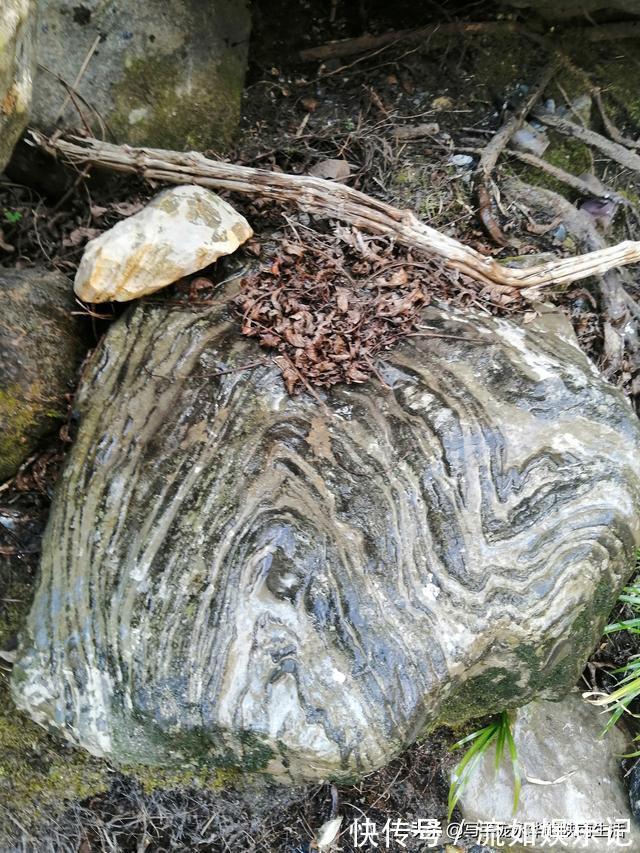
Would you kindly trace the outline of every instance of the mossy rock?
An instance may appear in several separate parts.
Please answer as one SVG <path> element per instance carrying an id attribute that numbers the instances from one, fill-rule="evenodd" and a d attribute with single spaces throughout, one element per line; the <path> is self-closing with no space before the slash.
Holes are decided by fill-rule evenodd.
<path id="1" fill-rule="evenodd" d="M 33 71 L 35 67 L 35 54 L 33 44 L 33 33 L 35 21 L 35 3 L 31 0 L 4 0 L 0 17 L 0 172 L 9 159 L 15 144 L 26 126 L 31 98 Z"/>
<path id="2" fill-rule="evenodd" d="M 11 849 L 28 833 L 40 837 L 50 823 L 55 822 L 75 803 L 108 791 L 114 779 L 114 769 L 108 763 L 72 746 L 54 734 L 46 731 L 16 709 L 9 695 L 8 668 L 0 664 L 0 805 L 0 850 Z M 251 803 L 271 802 L 273 794 L 264 788 L 264 783 L 230 769 L 219 768 L 199 769 L 188 765 L 171 769 L 133 765 L 119 768 L 132 785 L 138 785 L 145 794 L 161 791 L 202 791 L 208 794 L 233 790 L 238 792 L 237 796 Z M 4 560 L 0 565 L 0 650 L 9 647 L 22 626 L 32 598 L 32 585 Z"/>
<path id="3" fill-rule="evenodd" d="M 596 587 L 589 605 L 582 611 L 576 614 L 567 636 L 562 643 L 549 642 L 536 649 L 522 645 L 513 650 L 514 657 L 527 667 L 532 681 L 536 686 L 536 697 L 554 701 L 562 699 L 567 693 L 567 685 L 577 682 L 584 667 L 584 655 L 574 653 L 579 649 L 588 650 L 595 647 L 602 635 L 607 618 L 618 598 L 608 581 L 602 581 Z M 509 670 L 495 667 L 470 680 L 448 698 L 438 722 L 428 730 L 433 731 L 440 725 L 455 727 L 477 717 L 523 706 L 527 701 L 518 697 L 519 689 L 517 680 Z M 634 564 L 630 559 L 628 572 L 632 572 Z"/>
<path id="4" fill-rule="evenodd" d="M 220 151 L 229 144 L 237 128 L 248 52 L 250 17 L 246 0 L 221 0 L 213 5 L 192 0 L 128 0 L 80 5 L 74 0 L 42 0 L 40 7 L 39 62 L 48 69 L 39 71 L 34 92 L 33 119 L 36 125 L 48 130 L 57 123 L 68 128 L 85 122 L 102 136 L 106 127 L 117 142 L 182 150 L 213 148 Z M 82 101 L 82 122 L 75 102 L 70 104 L 60 80 L 74 79 L 86 56 L 91 58 L 76 88 Z M 67 105 L 60 116 L 60 108 L 67 100 Z"/>
<path id="5" fill-rule="evenodd" d="M 68 406 L 66 395 L 73 390 L 77 370 L 85 350 L 77 321 L 71 314 L 75 305 L 69 281 L 60 274 L 36 269 L 14 270 L 1 269 L 0 274 L 0 288 L 3 300 L 3 310 L 0 320 L 0 482 L 16 473 L 19 466 L 34 450 L 43 437 L 60 425 L 66 414 Z"/>
<path id="6" fill-rule="evenodd" d="M 56 821 L 78 802 L 108 791 L 116 776 L 114 768 L 108 763 L 72 746 L 54 733 L 49 733 L 15 708 L 9 693 L 9 666 L 0 658 L 0 805 L 0 850 L 12 849 L 26 832 L 39 838 L 50 823 Z M 117 768 L 130 785 L 138 786 L 147 796 L 159 791 L 191 791 L 196 797 L 199 790 L 205 799 L 213 794 L 231 794 L 254 805 L 271 802 L 274 796 L 283 797 L 283 789 L 265 791 L 265 780 L 230 768 L 214 767 L 203 769 L 185 763 L 170 769 L 137 765 L 122 766 Z M 0 650 L 10 649 L 22 628 L 33 597 L 32 583 L 21 558 L 0 556 Z"/>

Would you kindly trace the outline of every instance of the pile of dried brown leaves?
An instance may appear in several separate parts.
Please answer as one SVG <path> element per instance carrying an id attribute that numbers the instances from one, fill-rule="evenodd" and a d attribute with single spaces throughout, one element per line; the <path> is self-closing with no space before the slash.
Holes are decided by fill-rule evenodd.
<path id="1" fill-rule="evenodd" d="M 423 257 L 415 258 L 410 251 L 400 251 L 388 242 L 366 238 L 357 231 L 339 227 L 336 237 L 323 239 L 315 232 L 303 241 L 282 240 L 276 253 L 261 263 L 259 268 L 243 278 L 236 302 L 242 314 L 242 334 L 258 339 L 261 345 L 278 353 L 274 360 L 280 367 L 289 394 L 314 386 L 329 386 L 340 382 L 360 383 L 377 374 L 376 362 L 380 354 L 415 332 L 422 310 L 435 294 L 445 299 L 448 291 L 460 295 L 461 276 L 443 269 L 438 261 Z"/>

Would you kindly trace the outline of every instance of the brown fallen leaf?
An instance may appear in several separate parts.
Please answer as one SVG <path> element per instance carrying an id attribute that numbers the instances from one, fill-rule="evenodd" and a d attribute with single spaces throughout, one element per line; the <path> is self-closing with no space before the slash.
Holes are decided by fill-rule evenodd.
<path id="1" fill-rule="evenodd" d="M 91 228 L 84 226 L 79 226 L 71 231 L 68 235 L 63 238 L 62 242 L 63 246 L 68 247 L 77 246 L 87 241 L 96 237 L 102 233 L 102 229 Z"/>
<path id="2" fill-rule="evenodd" d="M 336 291 L 338 310 L 344 313 L 348 311 L 349 305 L 349 291 L 345 288 L 337 288 Z"/>
<path id="3" fill-rule="evenodd" d="M 439 296 L 450 286 L 474 299 L 477 292 L 463 274 L 444 270 L 437 260 L 421 258 L 415 263 L 410 252 L 397 248 L 389 241 L 371 239 L 352 229 L 340 228 L 331 234 L 305 233 L 305 243 L 293 233 L 282 240 L 278 248 L 271 247 L 261 266 L 242 278 L 236 303 L 241 319 L 242 332 L 273 352 L 288 393 L 313 392 L 314 386 L 330 386 L 340 382 L 361 383 L 373 376 L 380 377 L 376 364 L 378 358 L 405 337 L 417 333 L 423 307 L 429 303 L 436 282 Z M 495 292 L 496 301 L 511 298 L 511 289 Z"/>

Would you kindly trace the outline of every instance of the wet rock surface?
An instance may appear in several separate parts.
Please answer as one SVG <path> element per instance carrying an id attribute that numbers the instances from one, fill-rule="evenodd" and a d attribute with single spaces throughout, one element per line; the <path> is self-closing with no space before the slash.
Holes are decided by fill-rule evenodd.
<path id="1" fill-rule="evenodd" d="M 632 812 L 637 821 L 640 821 L 640 762 L 636 762 L 629 775 L 629 799 Z"/>
<path id="2" fill-rule="evenodd" d="M 59 426 L 67 412 L 68 402 L 65 395 L 73 391 L 76 372 L 84 353 L 79 327 L 71 312 L 76 308 L 69 279 L 60 274 L 39 269 L 11 270 L 0 267 L 0 293 L 3 301 L 0 316 L 0 483 L 13 475 L 21 463 L 37 446 L 42 437 Z"/>
<path id="3" fill-rule="evenodd" d="M 225 303 L 236 292 L 231 288 L 206 310 L 141 303 L 114 324 L 93 357 L 79 392 L 80 431 L 61 478 L 44 542 L 41 578 L 13 676 L 13 697 L 33 718 L 116 763 L 231 765 L 288 779 L 352 778 L 384 764 L 431 724 L 458 721 L 564 692 L 574 683 L 627 576 L 638 541 L 640 490 L 639 428 L 628 404 L 587 362 L 564 319 L 549 314 L 521 327 L 509 321 L 428 308 L 423 322 L 440 337 L 417 337 L 393 351 L 379 369 L 391 390 L 373 384 L 338 386 L 320 400 L 309 396 L 287 397 L 280 374 L 253 343 L 241 338 Z"/>
<path id="4" fill-rule="evenodd" d="M 620 757 L 629 749 L 628 738 L 616 727 L 602 737 L 605 720 L 600 709 L 587 703 L 575 692 L 559 702 L 534 702 L 519 710 L 513 729 L 522 779 L 518 810 L 513 814 L 514 780 L 511 764 L 505 759 L 496 773 L 494 750 L 489 750 L 475 770 L 461 799 L 462 816 L 468 821 L 502 821 L 509 824 L 514 820 L 519 824 L 561 821 L 568 823 L 587 823 L 629 821 L 625 844 L 603 837 L 555 840 L 552 846 L 559 850 L 584 850 L 592 853 L 620 849 L 637 850 L 640 846 L 640 832 L 632 819 L 620 765 Z M 508 847 L 516 851 L 547 851 L 550 847 L 549 840 L 527 841 Z"/>
<path id="5" fill-rule="evenodd" d="M 247 221 L 228 203 L 214 193 L 199 186 L 186 185 L 164 190 L 139 212 L 121 221 L 87 244 L 75 278 L 74 289 L 78 296 L 85 301 L 96 303 L 112 300 L 127 301 L 149 294 L 209 265 L 222 256 L 232 253 L 254 233 Z"/>
<path id="6" fill-rule="evenodd" d="M 250 21 L 248 6 L 243 0 L 218 0 L 215 4 L 178 0 L 121 0 L 104 3 L 97 0 L 42 0 L 39 5 L 38 49 L 40 68 L 34 93 L 33 121 L 47 131 L 57 124 L 68 127 L 90 125 L 98 135 L 103 135 L 106 126 L 119 142 L 179 149 L 221 148 L 228 145 L 237 127 L 248 48 Z M 76 95 L 72 100 L 60 79 L 74 84 Z"/>
<path id="7" fill-rule="evenodd" d="M 20 135 L 26 126 L 31 98 L 33 75 L 35 68 L 34 35 L 35 25 L 35 2 L 31 0 L 4 0 L 0 17 L 0 173 L 5 166 Z"/>

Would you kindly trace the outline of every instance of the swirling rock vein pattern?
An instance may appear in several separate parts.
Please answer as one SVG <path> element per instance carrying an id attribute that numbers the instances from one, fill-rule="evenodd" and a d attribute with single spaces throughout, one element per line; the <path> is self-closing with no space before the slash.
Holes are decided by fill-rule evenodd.
<path id="1" fill-rule="evenodd" d="M 512 322 L 430 308 L 424 323 L 436 336 L 416 337 L 389 354 L 380 370 L 390 389 L 374 384 L 336 387 L 320 401 L 309 395 L 288 399 L 278 372 L 251 341 L 241 338 L 222 301 L 205 310 L 141 303 L 113 325 L 87 371 L 78 399 L 79 433 L 61 478 L 45 540 L 39 586 L 12 681 L 15 699 L 33 718 L 117 763 L 233 765 L 291 779 L 347 778 L 383 765 L 427 727 L 525 703 L 535 695 L 560 696 L 574 683 L 630 570 L 640 537 L 640 444 L 637 420 L 621 395 L 597 375 L 561 321 L 551 317 L 521 328 Z"/>

